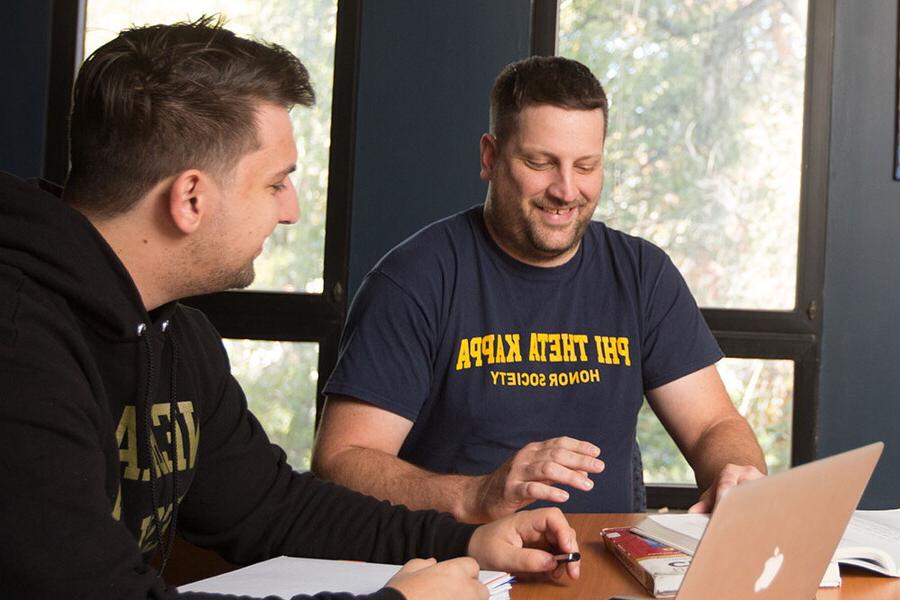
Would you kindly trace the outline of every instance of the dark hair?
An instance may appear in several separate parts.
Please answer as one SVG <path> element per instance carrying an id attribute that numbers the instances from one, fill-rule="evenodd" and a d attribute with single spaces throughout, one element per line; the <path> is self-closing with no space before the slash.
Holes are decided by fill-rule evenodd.
<path id="1" fill-rule="evenodd" d="M 549 57 L 534 56 L 507 65 L 496 78 L 490 95 L 490 130 L 500 143 L 514 131 L 519 113 L 528 106 L 547 104 L 569 109 L 586 110 L 602 109 L 605 124 L 608 117 L 608 101 L 601 84 L 586 66 L 574 60 L 556 56 Z"/>
<path id="2" fill-rule="evenodd" d="M 260 101 L 290 107 L 296 104 L 311 106 L 316 98 L 305 66 L 282 46 L 243 39 L 223 27 L 221 18 L 205 16 L 193 22 L 130 28 L 97 50 L 83 64 L 75 84 L 69 130 L 71 165 L 64 198 L 89 214 L 105 218 L 126 212 L 160 180 L 191 168 L 204 169 L 224 179 L 242 156 L 259 145 L 255 111 Z"/>

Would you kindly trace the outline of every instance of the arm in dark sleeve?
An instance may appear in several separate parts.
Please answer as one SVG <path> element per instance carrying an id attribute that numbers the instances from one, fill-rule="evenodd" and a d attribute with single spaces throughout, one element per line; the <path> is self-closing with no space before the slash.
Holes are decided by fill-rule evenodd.
<path id="1" fill-rule="evenodd" d="M 281 555 L 334 559 L 347 559 L 399 564 L 415 557 L 433 557 L 441 559 L 464 555 L 474 527 L 459 524 L 448 515 L 429 511 L 410 511 L 318 479 L 307 473 L 298 473 L 287 464 L 284 452 L 270 443 L 258 421 L 249 411 L 243 392 L 232 376 L 224 350 L 216 336 L 217 358 L 222 384 L 216 399 L 201 409 L 200 440 L 193 483 L 180 507 L 179 528 L 185 538 L 199 546 L 215 549 L 233 563 L 246 564 Z M 211 336 L 218 335 L 209 327 Z"/>
<path id="2" fill-rule="evenodd" d="M 400 563 L 415 557 L 433 557 L 441 559 L 464 555 L 473 528 L 458 523 L 448 515 L 429 511 L 410 511 L 316 478 L 310 474 L 294 472 L 286 462 L 284 452 L 269 442 L 259 423 L 249 411 L 239 385 L 229 375 L 219 406 L 207 423 L 201 426 L 201 440 L 194 482 L 180 508 L 179 528 L 185 538 L 202 547 L 214 548 L 234 563 L 247 564 L 278 555 Z"/>

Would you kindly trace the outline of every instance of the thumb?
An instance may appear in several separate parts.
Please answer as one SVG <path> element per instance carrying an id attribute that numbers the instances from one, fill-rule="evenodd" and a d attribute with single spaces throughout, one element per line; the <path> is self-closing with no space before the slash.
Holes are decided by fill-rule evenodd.
<path id="1" fill-rule="evenodd" d="M 688 509 L 688 513 L 711 513 L 715 501 L 714 488 L 711 487 L 704 492 L 700 497 L 697 502 Z"/>
<path id="2" fill-rule="evenodd" d="M 531 573 L 548 572 L 553 570 L 558 566 L 552 554 L 543 550 L 532 548 L 515 549 L 504 562 L 504 570 L 511 572 L 526 573 Z"/>
<path id="3" fill-rule="evenodd" d="M 693 514 L 696 513 L 709 513 L 710 511 L 708 507 L 708 502 L 701 500 L 689 507 L 688 512 Z"/>

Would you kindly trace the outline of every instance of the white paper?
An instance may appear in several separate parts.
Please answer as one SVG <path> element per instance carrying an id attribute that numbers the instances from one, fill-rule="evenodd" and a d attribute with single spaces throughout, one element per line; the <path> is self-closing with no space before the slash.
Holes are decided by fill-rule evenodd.
<path id="1" fill-rule="evenodd" d="M 224 574 L 179 587 L 180 592 L 190 591 L 264 597 L 272 594 L 286 599 L 298 594 L 313 594 L 324 591 L 369 594 L 381 589 L 392 576 L 400 569 L 399 565 L 286 557 L 282 556 Z M 511 577 L 506 573 L 495 571 L 481 571 L 480 580 L 491 589 L 491 599 L 498 600 L 508 597 Z"/>

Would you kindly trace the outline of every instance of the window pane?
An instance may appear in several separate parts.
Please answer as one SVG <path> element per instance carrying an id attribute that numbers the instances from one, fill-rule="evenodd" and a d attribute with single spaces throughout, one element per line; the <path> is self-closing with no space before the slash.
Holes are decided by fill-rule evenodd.
<path id="1" fill-rule="evenodd" d="M 255 262 L 257 277 L 251 289 L 321 293 L 323 285 L 324 247 L 334 52 L 336 28 L 336 0 L 193 0 L 188 4 L 181 0 L 88 0 L 86 13 L 85 57 L 128 26 L 172 22 L 195 19 L 205 14 L 223 14 L 227 19 L 226 26 L 241 36 L 257 38 L 282 45 L 299 57 L 308 69 L 316 91 L 317 101 L 313 109 L 295 108 L 292 117 L 298 148 L 297 171 L 291 176 L 299 198 L 301 216 L 297 225 L 276 228 L 264 253 Z"/>
<path id="2" fill-rule="evenodd" d="M 318 344 L 225 339 L 224 343 L 229 354 L 233 374 L 245 392 L 250 409 L 259 420 L 272 442 L 277 444 L 285 450 L 290 464 L 297 470 L 308 470 L 314 433 L 316 388 L 317 384 Z"/>
<path id="3" fill-rule="evenodd" d="M 606 149 L 606 185 L 595 217 L 625 231 L 650 239 L 670 253 L 703 307 L 792 310 L 795 303 L 806 34 L 806 2 L 799 0 L 764 2 L 745 0 L 562 0 L 560 8 L 559 53 L 586 63 L 603 83 L 611 103 Z"/>
<path id="4" fill-rule="evenodd" d="M 717 366 L 731 399 L 740 412 L 749 422 L 765 454 L 766 461 L 770 474 L 786 470 L 790 465 L 792 410 L 794 363 L 790 360 L 772 360 L 724 358 Z M 638 440 L 642 451 L 645 483 L 695 483 L 693 472 L 668 434 L 645 402 L 639 414 L 638 423 Z"/>

